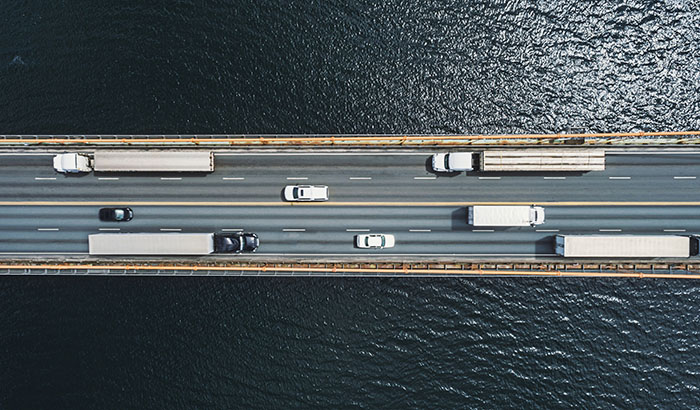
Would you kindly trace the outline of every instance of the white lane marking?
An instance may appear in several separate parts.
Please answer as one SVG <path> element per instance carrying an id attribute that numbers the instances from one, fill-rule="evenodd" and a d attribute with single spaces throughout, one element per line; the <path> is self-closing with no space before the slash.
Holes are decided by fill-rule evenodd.
<path id="1" fill-rule="evenodd" d="M 369 255 L 385 257 L 398 256 L 428 256 L 445 257 L 464 256 L 507 257 L 556 257 L 559 255 L 553 254 L 479 254 L 455 253 L 431 254 L 399 253 L 390 254 L 386 253 L 379 254 L 373 253 L 364 254 L 360 253 L 334 254 L 327 254 L 297 253 L 293 254 L 285 253 L 263 253 L 255 255 L 246 255 L 249 257 L 257 259 L 262 259 L 268 256 L 313 256 L 317 257 L 328 256 L 348 256 Z M 0 255 L 90 255 L 86 252 L 0 252 Z M 231 255 L 219 255 L 213 254 L 212 257 L 227 258 Z"/>
<path id="2" fill-rule="evenodd" d="M 57 154 L 53 153 L 0 153 L 0 156 L 54 156 Z"/>
<path id="3" fill-rule="evenodd" d="M 409 232 L 431 232 L 431 230 L 429 229 L 409 229 Z"/>
<path id="4" fill-rule="evenodd" d="M 281 230 L 284 232 L 305 232 L 306 230 L 307 229 L 299 228 L 285 228 Z"/>
<path id="5" fill-rule="evenodd" d="M 180 180 L 183 178 L 179 177 L 162 177 L 159 179 L 164 180 Z"/>
<path id="6" fill-rule="evenodd" d="M 120 231 L 120 228 L 98 228 L 99 231 Z"/>
<path id="7" fill-rule="evenodd" d="M 167 231 L 178 232 L 182 230 L 181 228 L 160 228 L 160 231 Z"/>
<path id="8" fill-rule="evenodd" d="M 373 178 L 371 177 L 349 177 L 350 180 L 370 180 Z"/>
<path id="9" fill-rule="evenodd" d="M 89 253 L 85 252 L 0 252 L 0 255 L 89 255 Z"/>
<path id="10" fill-rule="evenodd" d="M 617 151 L 614 149 L 606 149 L 606 154 L 617 155 L 695 155 L 700 154 L 700 151 L 639 151 Z"/>
<path id="11" fill-rule="evenodd" d="M 368 232 L 371 230 L 369 229 L 346 229 L 346 232 Z"/>
<path id="12" fill-rule="evenodd" d="M 38 180 L 55 180 L 58 178 L 54 177 L 36 177 L 33 179 Z"/>
<path id="13" fill-rule="evenodd" d="M 478 179 L 483 180 L 499 180 L 502 178 L 500 177 L 478 177 Z"/>
<path id="14" fill-rule="evenodd" d="M 308 177 L 288 177 L 285 179 L 290 180 L 308 180 Z"/>
<path id="15" fill-rule="evenodd" d="M 632 178 L 630 177 L 612 177 L 612 176 L 608 178 L 611 180 L 628 180 Z"/>
<path id="16" fill-rule="evenodd" d="M 435 180 L 436 178 L 436 176 L 430 176 L 426 177 L 413 177 L 414 180 Z"/>
<path id="17" fill-rule="evenodd" d="M 486 229 L 482 230 L 478 229 L 473 229 L 472 232 L 494 232 L 494 230 L 490 230 Z"/>
<path id="18" fill-rule="evenodd" d="M 559 232 L 559 230 L 557 229 L 536 229 L 536 232 Z"/>
<path id="19" fill-rule="evenodd" d="M 544 180 L 564 180 L 567 178 L 565 177 L 543 177 Z"/>
<path id="20" fill-rule="evenodd" d="M 621 229 L 599 229 L 600 232 L 620 232 L 623 230 Z"/>
<path id="21" fill-rule="evenodd" d="M 59 228 L 39 228 L 36 230 L 41 231 L 59 231 Z"/>
<path id="22" fill-rule="evenodd" d="M 117 177 L 98 177 L 98 180 L 119 180 L 119 178 Z"/>
<path id="23" fill-rule="evenodd" d="M 225 232 L 241 232 L 245 229 L 241 228 L 225 228 L 221 230 Z"/>
<path id="24" fill-rule="evenodd" d="M 665 229 L 662 231 L 667 232 L 686 232 L 686 229 Z"/>
<path id="25" fill-rule="evenodd" d="M 243 177 L 223 177 L 222 180 L 245 180 L 245 178 Z"/>
<path id="26" fill-rule="evenodd" d="M 423 156 L 427 157 L 433 154 L 432 152 L 417 153 L 397 152 L 387 152 L 377 153 L 376 151 L 368 152 L 362 152 L 354 151 L 352 152 L 317 152 L 295 153 L 297 152 L 285 153 L 281 152 L 275 153 L 247 153 L 243 154 L 237 153 L 224 153 L 214 152 L 214 156 L 361 156 Z M 43 154 L 46 155 L 56 155 L 54 154 Z M 26 154 L 30 156 L 35 154 Z M 41 155 L 40 153 L 35 155 Z"/>
<path id="27" fill-rule="evenodd" d="M 696 176 L 674 176 L 673 179 L 680 180 L 692 180 L 696 179 Z"/>

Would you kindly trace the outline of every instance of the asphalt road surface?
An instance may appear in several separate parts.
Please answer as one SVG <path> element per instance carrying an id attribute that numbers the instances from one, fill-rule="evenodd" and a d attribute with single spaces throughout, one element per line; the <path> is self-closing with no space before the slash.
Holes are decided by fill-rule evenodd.
<path id="1" fill-rule="evenodd" d="M 607 171 L 583 173 L 466 173 L 438 176 L 429 170 L 430 152 L 401 154 L 360 153 L 344 154 L 216 154 L 216 171 L 209 174 L 102 174 L 64 175 L 53 171 L 50 154 L 0 154 L 0 252 L 3 257 L 42 254 L 87 255 L 87 234 L 102 232 L 222 232 L 243 230 L 260 234 L 261 246 L 255 258 L 286 255 L 387 257 L 396 256 L 523 257 L 553 258 L 553 236 L 557 234 L 700 234 L 700 182 L 700 151 L 607 153 Z M 466 224 L 466 209 L 462 202 L 583 202 L 572 206 L 546 205 L 546 223 L 537 227 L 475 228 Z M 281 192 L 286 184 L 329 184 L 332 200 L 323 204 L 292 206 L 282 201 Z M 395 234 L 397 243 L 394 249 L 366 250 L 353 248 L 353 235 L 370 232 Z M 126 223 L 103 223 L 97 219 L 98 208 L 107 204 L 128 204 L 135 212 L 133 221 Z M 635 201 L 675 202 L 668 206 L 635 206 Z M 590 201 L 628 203 L 623 205 L 585 205 Z M 181 203 L 194 201 L 218 206 L 188 206 Z M 374 201 L 393 205 L 372 205 Z M 41 201 L 47 205 L 29 205 Z"/>

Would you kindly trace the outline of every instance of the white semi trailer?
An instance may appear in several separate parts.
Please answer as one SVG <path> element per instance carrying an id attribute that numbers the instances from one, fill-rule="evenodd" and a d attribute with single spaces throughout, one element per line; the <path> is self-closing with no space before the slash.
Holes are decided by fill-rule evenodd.
<path id="1" fill-rule="evenodd" d="M 517 171 L 544 172 L 577 172 L 600 171 L 605 170 L 605 151 L 600 149 L 541 149 L 487 150 L 479 152 L 463 152 L 441 153 L 434 154 L 432 158 L 433 171 L 439 172 L 477 171 L 489 172 L 513 172 Z"/>
<path id="2" fill-rule="evenodd" d="M 544 208 L 537 206 L 494 206 L 471 206 L 467 208 L 467 214 L 468 224 L 475 226 L 533 226 L 542 224 L 545 220 Z"/>
<path id="3" fill-rule="evenodd" d="M 567 257 L 578 257 L 582 258 L 591 257 L 620 258 L 687 258 L 698 254 L 698 238 L 694 236 L 662 235 L 555 235 L 555 253 L 560 256 Z"/>
<path id="4" fill-rule="evenodd" d="M 97 151 L 93 154 L 79 153 L 65 153 L 54 156 L 54 167 L 56 171 L 66 173 L 77 173 L 94 171 L 99 172 L 212 172 L 214 168 L 214 156 L 212 152 L 204 151 L 134 151 L 125 150 L 121 151 Z"/>
<path id="5" fill-rule="evenodd" d="M 254 252 L 259 245 L 258 235 L 251 233 L 220 234 L 208 233 L 111 233 L 107 234 L 89 234 L 89 255 L 206 255 L 214 253 L 227 253 Z"/>

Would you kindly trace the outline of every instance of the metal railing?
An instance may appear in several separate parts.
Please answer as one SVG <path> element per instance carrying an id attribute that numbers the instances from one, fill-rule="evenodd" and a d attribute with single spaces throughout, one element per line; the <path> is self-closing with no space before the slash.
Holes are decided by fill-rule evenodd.
<path id="1" fill-rule="evenodd" d="M 78 134 L 66 135 L 0 135 L 0 146 L 54 146 L 58 145 L 79 146 L 105 145 L 110 146 L 120 145 L 133 146 L 143 145 L 150 146 L 214 146 L 267 147 L 312 147 L 316 146 L 337 147 L 370 146 L 385 147 L 457 146 L 480 145 L 649 145 L 689 145 L 700 144 L 700 131 L 679 131 L 645 132 L 641 131 L 621 133 L 577 133 L 531 134 L 477 135 L 373 135 L 367 134 L 351 135 L 347 134 L 291 135 L 276 134 L 262 135 L 227 134 L 165 135 L 83 135 Z"/>
<path id="2" fill-rule="evenodd" d="M 700 265 L 671 263 L 635 264 L 592 264 L 572 263 L 558 264 L 536 263 L 479 264 L 463 263 L 287 263 L 203 263 L 199 264 L 187 263 L 137 262 L 130 261 L 103 263 L 52 261 L 8 261 L 0 264 L 0 274 L 11 275 L 83 275 L 122 276 L 126 275 L 141 276 L 291 276 L 314 277 L 564 277 L 587 278 L 645 278 L 668 279 L 700 279 Z"/>

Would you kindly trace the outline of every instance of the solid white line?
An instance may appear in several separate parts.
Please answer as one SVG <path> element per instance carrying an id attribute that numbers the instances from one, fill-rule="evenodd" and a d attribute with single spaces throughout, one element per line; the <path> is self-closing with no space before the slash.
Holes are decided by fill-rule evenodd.
<path id="1" fill-rule="evenodd" d="M 160 228 L 160 231 L 169 231 L 178 232 L 182 230 L 181 228 Z"/>
<path id="2" fill-rule="evenodd" d="M 606 154 L 609 155 L 695 155 L 700 154 L 700 151 L 648 151 L 650 152 L 642 151 L 617 151 L 613 149 L 606 149 Z"/>
<path id="3" fill-rule="evenodd" d="M 286 228 L 281 230 L 284 232 L 305 232 L 306 230 L 307 229 L 299 228 Z"/>
<path id="4" fill-rule="evenodd" d="M 99 231 L 120 231 L 120 228 L 98 228 Z"/>
<path id="5" fill-rule="evenodd" d="M 686 230 L 684 229 L 665 229 L 662 231 L 667 232 L 686 232 Z"/>
<path id="6" fill-rule="evenodd" d="M 610 180 L 627 180 L 631 179 L 631 177 L 609 177 Z"/>
<path id="7" fill-rule="evenodd" d="M 559 232 L 559 230 L 557 229 L 536 229 L 536 232 Z"/>
<path id="8" fill-rule="evenodd" d="M 362 256 L 369 255 L 385 257 L 398 256 L 430 256 L 443 257 L 466 256 L 501 257 L 556 257 L 556 254 L 467 254 L 463 253 L 441 254 L 424 254 L 406 253 L 400 254 L 396 253 L 392 254 L 385 253 L 379 254 L 373 253 L 367 254 L 359 253 L 337 254 L 310 254 L 268 253 L 253 255 L 247 255 L 256 259 L 260 259 L 269 256 L 311 256 L 318 257 L 327 256 L 331 257 L 344 256 Z M 0 255 L 90 255 L 86 252 L 0 252 Z M 215 257 L 226 258 L 231 255 L 221 255 L 210 255 Z"/>
<path id="9" fill-rule="evenodd" d="M 239 228 L 225 228 L 221 230 L 225 232 L 241 232 L 245 229 Z"/>
<path id="10" fill-rule="evenodd" d="M 98 180 L 119 180 L 119 178 L 117 177 L 98 177 Z"/>
<path id="11" fill-rule="evenodd" d="M 567 178 L 565 177 L 543 177 L 543 179 L 548 180 L 564 180 Z"/>
<path id="12" fill-rule="evenodd" d="M 371 230 L 369 229 L 346 229 L 347 232 L 368 232 Z"/>
<path id="13" fill-rule="evenodd" d="M 409 229 L 409 232 L 431 232 L 431 230 L 429 229 Z"/>
<path id="14" fill-rule="evenodd" d="M 33 179 L 38 180 L 55 180 L 58 178 L 54 177 L 36 177 Z"/>
<path id="15" fill-rule="evenodd" d="M 290 180 L 308 180 L 308 177 L 288 177 L 285 179 Z"/>
<path id="16" fill-rule="evenodd" d="M 245 178 L 243 177 L 224 177 L 221 179 L 226 180 L 245 180 Z"/>
<path id="17" fill-rule="evenodd" d="M 404 253 L 382 253 L 381 255 L 376 253 L 357 253 L 335 254 L 314 254 L 310 253 L 306 254 L 269 253 L 261 253 L 263 254 L 247 255 L 248 256 L 258 259 L 268 256 L 308 256 L 321 257 L 326 256 L 330 257 L 347 256 L 364 256 L 369 255 L 385 257 L 398 256 L 430 256 L 443 257 L 466 256 L 502 257 L 556 257 L 559 255 L 553 254 L 480 254 L 458 253 L 426 254 Z M 231 255 L 217 255 L 215 254 L 210 256 L 229 257 Z"/>
<path id="18" fill-rule="evenodd" d="M 499 180 L 502 178 L 500 177 L 478 177 L 478 179 L 483 180 Z"/>
<path id="19" fill-rule="evenodd" d="M 677 180 L 692 180 L 696 179 L 696 176 L 674 176 L 673 178 Z"/>
<path id="20" fill-rule="evenodd" d="M 59 231 L 59 228 L 39 228 L 36 230 L 41 231 Z"/>
<path id="21" fill-rule="evenodd" d="M 599 229 L 600 232 L 620 232 L 623 230 L 621 229 Z"/>
<path id="22" fill-rule="evenodd" d="M 371 177 L 349 177 L 350 180 L 370 180 L 373 178 Z"/>
<path id="23" fill-rule="evenodd" d="M 431 176 L 427 177 L 413 177 L 414 180 L 435 180 L 436 178 L 436 176 Z"/>
<path id="24" fill-rule="evenodd" d="M 166 177 L 162 177 L 159 179 L 164 180 L 180 180 L 183 178 L 179 177 L 171 177 L 173 178 Z"/>
<path id="25" fill-rule="evenodd" d="M 90 253 L 84 252 L 0 252 L 0 255 L 87 255 Z"/>
<path id="26" fill-rule="evenodd" d="M 280 152 L 276 153 L 223 153 L 215 152 L 214 156 L 425 156 L 427 157 L 433 154 L 432 152 L 417 153 L 391 152 L 386 152 L 378 153 L 374 151 L 368 152 L 362 152 L 354 151 L 352 152 L 304 152 L 284 153 Z M 56 155 L 54 154 L 45 154 L 48 155 Z"/>
<path id="27" fill-rule="evenodd" d="M 472 232 L 494 232 L 494 230 L 483 230 L 476 229 L 472 230 Z"/>

